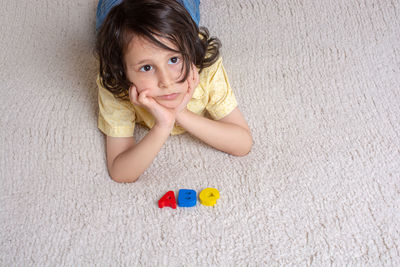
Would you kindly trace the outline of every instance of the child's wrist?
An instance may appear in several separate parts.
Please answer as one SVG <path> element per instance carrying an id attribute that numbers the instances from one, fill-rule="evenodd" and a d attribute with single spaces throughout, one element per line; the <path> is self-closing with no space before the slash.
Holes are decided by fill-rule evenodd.
<path id="1" fill-rule="evenodd" d="M 170 124 L 165 124 L 157 123 L 152 127 L 156 130 L 158 130 L 169 134 L 172 130 L 174 126 L 174 123 Z"/>
<path id="2" fill-rule="evenodd" d="M 187 108 L 184 108 L 183 110 L 177 113 L 175 119 L 176 117 L 176 123 L 180 124 L 182 120 L 186 115 L 187 117 L 187 115 L 189 111 L 188 112 Z"/>

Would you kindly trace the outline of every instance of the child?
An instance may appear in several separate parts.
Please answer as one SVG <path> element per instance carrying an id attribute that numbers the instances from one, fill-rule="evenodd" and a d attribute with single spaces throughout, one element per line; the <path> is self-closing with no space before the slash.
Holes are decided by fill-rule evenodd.
<path id="1" fill-rule="evenodd" d="M 100 63 L 99 77 L 97 81 L 99 88 L 99 110 L 98 127 L 106 136 L 107 167 L 111 178 L 118 182 L 134 182 L 150 165 L 170 135 L 188 132 L 214 148 L 236 156 L 246 155 L 252 147 L 252 136 L 246 121 L 237 106 L 237 102 L 228 82 L 219 52 L 220 43 L 217 38 L 210 38 L 206 28 L 199 28 L 189 13 L 182 4 L 175 0 L 109 0 L 115 3 L 98 29 L 96 50 Z M 137 143 L 133 136 L 136 121 L 150 128 L 149 132 Z M 197 10 L 191 10 L 192 15 L 198 13 L 198 0 L 191 0 L 197 2 Z"/>

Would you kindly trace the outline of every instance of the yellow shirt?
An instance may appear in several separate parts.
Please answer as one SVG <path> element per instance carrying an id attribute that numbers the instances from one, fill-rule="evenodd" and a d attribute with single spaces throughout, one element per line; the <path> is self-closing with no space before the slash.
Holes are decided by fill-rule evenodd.
<path id="1" fill-rule="evenodd" d="M 188 110 L 203 117 L 207 111 L 211 118 L 215 120 L 221 119 L 232 112 L 237 106 L 237 102 L 233 92 L 229 84 L 227 75 L 223 66 L 221 57 L 211 66 L 204 69 L 199 75 L 199 85 L 195 90 L 192 97 L 187 106 Z M 150 128 L 154 127 L 155 121 L 154 117 L 145 109 L 134 105 L 128 100 L 122 100 L 118 99 L 110 92 L 102 86 L 98 77 L 97 82 L 99 90 L 98 98 L 99 108 L 98 127 L 102 132 L 108 136 L 117 137 L 129 137 L 133 136 L 135 124 L 137 122 L 145 125 Z M 180 134 L 186 132 L 183 128 L 175 125 L 171 133 L 173 135 Z"/>

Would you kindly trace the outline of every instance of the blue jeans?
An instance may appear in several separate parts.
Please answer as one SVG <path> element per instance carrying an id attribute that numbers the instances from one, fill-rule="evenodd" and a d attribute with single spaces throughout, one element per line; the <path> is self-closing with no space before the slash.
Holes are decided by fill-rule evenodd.
<path id="1" fill-rule="evenodd" d="M 97 8 L 96 19 L 96 31 L 99 29 L 106 17 L 109 11 L 116 5 L 120 4 L 123 0 L 99 0 Z M 200 3 L 200 0 L 176 0 L 179 2 L 184 5 L 185 9 L 186 8 L 197 25 L 199 25 L 200 15 L 200 11 L 199 7 Z"/>

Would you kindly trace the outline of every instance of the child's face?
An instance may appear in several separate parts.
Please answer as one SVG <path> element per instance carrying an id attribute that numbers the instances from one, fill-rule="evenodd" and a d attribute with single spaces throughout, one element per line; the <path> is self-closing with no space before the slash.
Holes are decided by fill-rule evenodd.
<path id="1" fill-rule="evenodd" d="M 139 95 L 143 90 L 148 90 L 148 95 L 150 96 L 161 105 L 168 108 L 176 108 L 182 101 L 188 88 L 187 80 L 182 83 L 177 82 L 181 80 L 183 73 L 182 69 L 183 61 L 181 54 L 166 50 L 159 47 L 142 37 L 134 36 L 130 42 L 125 53 L 124 58 L 126 65 L 126 73 L 127 77 L 136 87 Z M 166 45 L 176 50 L 176 48 L 172 43 L 164 39 L 159 39 Z"/>

